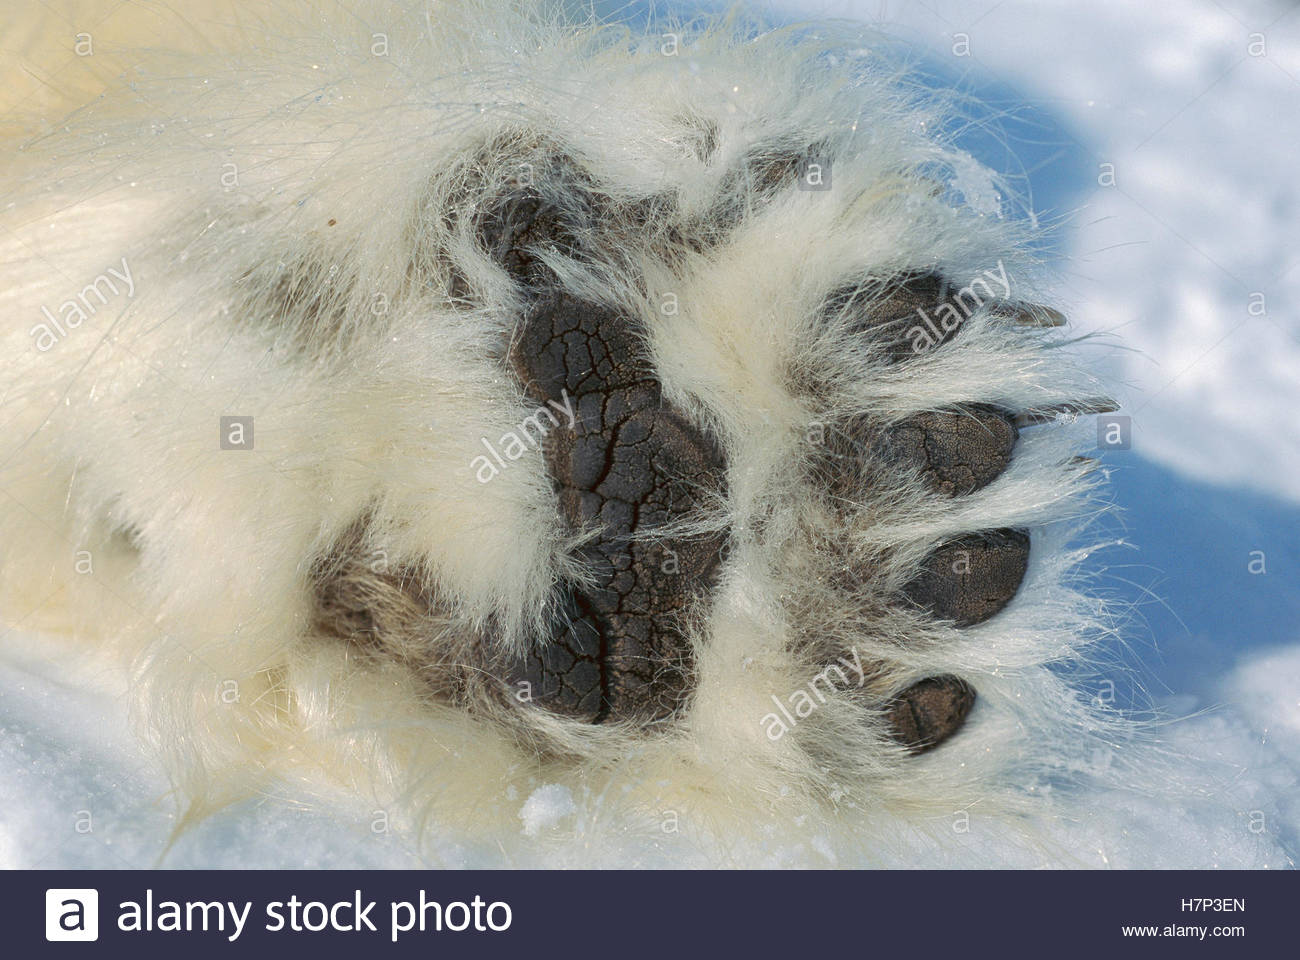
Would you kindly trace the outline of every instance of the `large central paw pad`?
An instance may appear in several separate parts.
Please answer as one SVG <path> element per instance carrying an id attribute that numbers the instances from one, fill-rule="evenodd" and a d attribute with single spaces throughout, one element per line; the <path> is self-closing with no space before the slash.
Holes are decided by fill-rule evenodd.
<path id="1" fill-rule="evenodd" d="M 573 422 L 548 437 L 546 458 L 564 520 L 574 530 L 598 530 L 598 538 L 579 553 L 592 581 L 565 596 L 555 616 L 554 634 L 511 667 L 511 680 L 530 682 L 539 701 L 554 710 L 593 722 L 638 718 L 652 720 L 669 716 L 690 691 L 691 655 L 680 622 L 693 598 L 710 590 L 718 566 L 722 538 L 687 539 L 655 536 L 655 531 L 696 512 L 703 497 L 719 491 L 724 481 L 724 459 L 715 441 L 665 402 L 637 331 L 630 322 L 608 309 L 552 291 L 533 304 L 509 352 L 510 363 L 530 398 L 574 410 Z"/>

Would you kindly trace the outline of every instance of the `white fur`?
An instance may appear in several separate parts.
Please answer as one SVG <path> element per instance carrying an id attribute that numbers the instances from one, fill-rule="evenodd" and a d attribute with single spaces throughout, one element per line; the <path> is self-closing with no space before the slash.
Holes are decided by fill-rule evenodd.
<path id="1" fill-rule="evenodd" d="M 671 808 L 704 843 L 775 828 L 788 837 L 825 833 L 886 846 L 899 818 L 922 830 L 962 809 L 1005 819 L 1050 804 L 1050 784 L 1082 770 L 1094 749 L 1119 747 L 1132 733 L 1064 676 L 1112 626 L 1103 607 L 1075 588 L 1071 542 L 1092 511 L 1094 479 L 1069 457 L 1088 445 L 1084 428 L 1046 427 L 1024 434 L 1008 472 L 970 498 L 937 499 L 914 480 L 863 494 L 844 521 L 825 512 L 802 470 L 809 422 L 861 412 L 892 421 L 919 410 L 981 402 L 1017 409 L 1099 395 L 1053 334 L 976 315 L 958 341 L 904 365 L 886 366 L 867 344 L 815 327 L 813 312 L 827 291 L 851 278 L 937 269 L 958 280 L 1001 265 L 1018 301 L 1042 297 L 1040 274 L 1014 221 L 962 208 L 942 187 L 958 155 L 917 123 L 951 106 L 902 85 L 865 36 L 831 30 L 758 32 L 740 16 L 681 32 L 679 54 L 664 55 L 665 34 L 596 26 L 535 3 L 441 2 L 410 10 L 376 0 L 352 8 L 290 3 L 212 28 L 199 51 L 117 53 L 132 68 L 63 124 L 39 116 L 3 148 L 0 296 L 5 432 L 0 464 L 4 604 L 36 626 L 69 632 L 132 665 L 139 719 L 167 760 L 193 817 L 287 775 L 327 779 L 374 799 L 417 834 L 429 819 L 487 831 L 509 822 L 531 783 L 563 782 L 597 797 L 602 823 L 649 823 Z M 509 277 L 476 249 L 464 222 L 442 217 L 479 184 L 501 183 L 530 148 L 494 155 L 485 144 L 560 143 L 616 201 L 669 193 L 675 205 L 648 233 L 705 211 L 743 156 L 774 145 L 831 144 L 834 188 L 824 193 L 787 191 L 754 209 L 719 247 L 662 258 L 642 234 L 609 254 L 629 272 L 552 262 L 572 290 L 631 309 L 644 322 L 667 397 L 719 432 L 729 460 L 728 493 L 697 525 L 730 526 L 735 539 L 706 621 L 694 637 L 700 684 L 681 722 L 655 735 L 553 721 L 544 733 L 582 758 L 542 761 L 515 730 L 432 699 L 407 662 L 373 657 L 310 630 L 311 566 L 364 514 L 381 563 L 412 568 L 448 605 L 448 636 L 500 620 L 506 642 L 523 643 L 569 553 L 536 449 L 485 485 L 468 469 L 484 438 L 497 437 L 532 411 L 499 359 L 521 304 Z M 1031 570 L 1015 604 L 968 631 L 873 613 L 822 585 L 835 555 L 888 556 L 870 585 L 879 596 L 899 586 L 938 542 L 971 529 L 1034 525 Z M 938 751 L 912 759 L 889 740 L 870 701 L 838 694 L 775 743 L 760 718 L 819 670 L 791 651 L 794 630 L 815 628 L 886 670 L 874 684 L 882 693 L 938 671 L 968 677 L 981 697 L 967 729 Z M 43 352 L 32 328 L 111 266 L 134 282 Z M 254 415 L 253 451 L 218 449 L 218 417 Z M 446 264 L 411 260 L 450 250 L 478 306 L 449 305 Z M 820 405 L 788 386 L 792 368 L 820 370 L 825 389 Z M 278 282 L 325 307 L 275 315 Z M 702 162 L 691 137 L 704 123 L 716 129 L 717 153 Z M 388 35 L 388 56 L 371 55 L 376 32 Z M 90 551 L 93 573 L 77 572 L 78 551 Z"/>

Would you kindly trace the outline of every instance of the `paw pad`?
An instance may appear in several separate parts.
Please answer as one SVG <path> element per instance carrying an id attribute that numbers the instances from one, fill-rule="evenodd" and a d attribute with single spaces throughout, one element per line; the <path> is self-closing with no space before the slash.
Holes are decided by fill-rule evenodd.
<path id="1" fill-rule="evenodd" d="M 509 353 L 510 364 L 529 398 L 572 406 L 575 420 L 550 435 L 544 452 L 562 517 L 573 532 L 599 529 L 599 538 L 578 555 L 593 577 L 591 586 L 577 587 L 561 609 L 556 633 L 545 647 L 508 668 L 509 681 L 525 680 L 541 688 L 541 702 L 557 711 L 592 722 L 629 719 L 658 720 L 670 715 L 688 693 L 692 657 L 679 623 L 695 596 L 712 588 L 723 538 L 690 539 L 654 536 L 654 530 L 697 511 L 703 497 L 722 490 L 725 465 L 716 441 L 665 402 L 632 322 L 607 309 L 554 293 L 534 302 Z"/>
<path id="2" fill-rule="evenodd" d="M 528 398 L 572 409 L 574 417 L 549 436 L 544 454 L 562 518 L 572 532 L 599 530 L 599 537 L 577 556 L 591 575 L 589 584 L 570 586 L 552 618 L 553 633 L 519 660 L 502 666 L 508 684 L 530 683 L 535 701 L 556 712 L 592 723 L 627 720 L 656 721 L 671 715 L 690 694 L 692 651 L 681 630 L 693 598 L 712 589 L 723 538 L 655 537 L 656 530 L 697 511 L 703 497 L 722 491 L 725 465 L 717 442 L 664 400 L 635 323 L 606 307 L 572 298 L 562 290 L 525 244 L 547 236 L 558 220 L 532 198 L 490 223 L 488 249 L 509 272 L 528 283 L 534 295 L 508 353 L 508 363 Z M 505 241 L 498 228 L 510 224 Z"/>
<path id="3" fill-rule="evenodd" d="M 1030 546 L 1029 534 L 1021 530 L 1003 529 L 969 535 L 943 544 L 927 557 L 919 574 L 903 590 L 907 599 L 936 619 L 951 621 L 958 627 L 968 627 L 990 619 L 1008 605 L 1018 590 L 1027 569 Z"/>
<path id="4" fill-rule="evenodd" d="M 958 731 L 975 703 L 976 695 L 974 689 L 964 681 L 950 674 L 925 679 L 909 687 L 896 697 L 889 706 L 887 714 L 891 730 L 895 738 L 915 754 L 933 749 Z"/>

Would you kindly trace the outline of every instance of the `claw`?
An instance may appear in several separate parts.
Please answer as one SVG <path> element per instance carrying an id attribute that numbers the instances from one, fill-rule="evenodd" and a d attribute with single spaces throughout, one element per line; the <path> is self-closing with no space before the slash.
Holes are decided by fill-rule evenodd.
<path id="1" fill-rule="evenodd" d="M 1066 316 L 1056 309 L 1041 305 L 1026 305 L 1017 308 L 1012 318 L 1016 323 L 1028 326 L 1047 328 L 1053 328 L 1065 326 L 1068 322 Z"/>
<path id="2" fill-rule="evenodd" d="M 1094 398 L 1086 400 L 1063 403 L 1024 411 L 1015 416 L 1013 423 L 1017 428 L 1021 428 L 1052 423 L 1062 416 L 1072 419 L 1085 415 L 1110 413 L 1119 409 L 1117 402 L 1108 398 Z"/>

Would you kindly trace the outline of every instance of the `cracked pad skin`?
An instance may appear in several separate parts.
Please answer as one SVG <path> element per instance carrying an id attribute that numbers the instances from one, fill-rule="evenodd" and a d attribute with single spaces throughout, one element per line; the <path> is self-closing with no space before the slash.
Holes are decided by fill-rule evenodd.
<path id="1" fill-rule="evenodd" d="M 534 304 L 510 353 L 510 362 L 529 396 L 538 402 L 571 403 L 576 418 L 571 429 L 563 423 L 547 440 L 546 458 L 563 518 L 573 530 L 600 529 L 599 538 L 579 552 L 595 581 L 589 589 L 571 588 L 556 614 L 554 636 L 511 667 L 511 682 L 528 681 L 548 708 L 591 722 L 664 719 L 682 704 L 690 690 L 691 653 L 680 623 L 693 599 L 713 586 L 722 537 L 654 539 L 655 529 L 696 511 L 703 498 L 722 489 L 724 462 L 716 442 L 665 403 L 632 324 L 612 311 L 556 292 Z"/>

